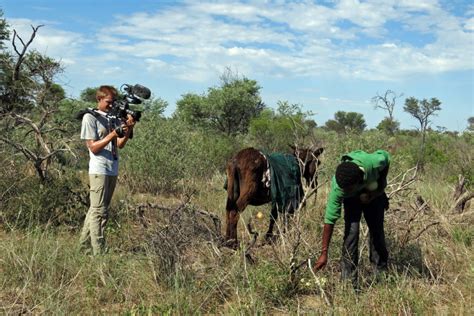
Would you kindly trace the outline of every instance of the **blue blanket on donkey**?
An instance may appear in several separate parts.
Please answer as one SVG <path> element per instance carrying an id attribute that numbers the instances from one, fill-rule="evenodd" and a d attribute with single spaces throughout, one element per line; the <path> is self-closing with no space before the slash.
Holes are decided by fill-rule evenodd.
<path id="1" fill-rule="evenodd" d="M 271 191 L 272 207 L 277 207 L 278 211 L 282 212 L 285 211 L 292 213 L 296 210 L 304 195 L 301 179 L 301 174 L 298 161 L 296 157 L 290 154 L 274 153 L 270 154 L 265 154 L 269 163 L 271 183 Z"/>

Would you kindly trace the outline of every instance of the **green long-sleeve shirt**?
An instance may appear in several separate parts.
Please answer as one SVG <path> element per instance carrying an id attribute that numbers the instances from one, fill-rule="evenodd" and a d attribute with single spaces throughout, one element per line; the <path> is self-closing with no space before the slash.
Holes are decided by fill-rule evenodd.
<path id="1" fill-rule="evenodd" d="M 390 163 L 390 156 L 388 152 L 383 150 L 378 150 L 372 153 L 368 153 L 361 150 L 356 150 L 342 156 L 341 162 L 348 161 L 352 162 L 358 165 L 364 173 L 364 178 L 362 184 L 355 189 L 352 193 L 346 194 L 339 186 L 336 181 L 335 176 L 333 176 L 331 183 L 331 187 L 326 207 L 324 223 L 329 224 L 334 224 L 341 216 L 341 211 L 343 200 L 346 198 L 358 195 L 364 190 L 373 191 L 377 189 L 383 189 L 386 187 L 387 183 L 386 177 Z"/>

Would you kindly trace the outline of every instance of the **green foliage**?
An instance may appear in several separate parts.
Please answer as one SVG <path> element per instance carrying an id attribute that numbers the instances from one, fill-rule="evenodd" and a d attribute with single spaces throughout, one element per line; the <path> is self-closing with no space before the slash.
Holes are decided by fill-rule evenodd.
<path id="1" fill-rule="evenodd" d="M 468 128 L 467 126 L 468 131 L 474 132 L 474 117 L 469 117 L 468 122 Z"/>
<path id="2" fill-rule="evenodd" d="M 340 112 L 325 125 L 330 130 L 318 128 L 299 105 L 279 101 L 277 111 L 263 108 L 257 83 L 249 79 L 224 76 L 221 87 L 210 88 L 206 95 L 187 94 L 179 102 L 175 119 L 163 118 L 166 102 L 161 99 L 150 100 L 141 105 L 145 112 L 135 130 L 135 136 L 121 152 L 121 172 L 107 231 L 111 251 L 104 256 L 90 257 L 76 251 L 78 236 L 67 231 L 81 227 L 88 206 L 86 181 L 88 150 L 79 139 L 80 121 L 73 119 L 77 111 L 95 103 L 95 88 L 84 89 L 80 100 L 67 100 L 61 86 L 54 79 L 61 69 L 59 63 L 36 52 L 23 55 L 18 77 L 14 77 L 14 67 L 19 57 L 3 51 L 3 42 L 8 36 L 6 21 L 0 15 L 1 78 L 0 159 L 0 275 L 2 311 L 7 314 L 99 314 L 103 313 L 226 314 L 305 314 L 318 313 L 341 314 L 468 314 L 474 285 L 472 211 L 454 215 L 446 211 L 452 207 L 450 184 L 454 184 L 461 173 L 466 178 L 466 189 L 471 190 L 474 185 L 474 136 L 469 130 L 461 134 L 436 132 L 429 129 L 429 118 L 440 110 L 440 102 L 435 99 L 419 101 L 413 98 L 407 99 L 406 111 L 420 121 L 420 131 L 400 131 L 387 135 L 398 126 L 391 115 L 379 124 L 380 130 L 364 131 L 365 123 L 361 114 Z M 388 150 L 393 158 L 389 181 L 418 163 L 421 135 L 423 140 L 426 173 L 406 195 L 392 198 L 386 219 L 393 269 L 388 277 L 377 282 L 372 280 L 371 272 L 360 269 L 364 292 L 356 295 L 339 280 L 337 259 L 341 249 L 334 244 L 329 265 L 320 275 L 327 276 L 327 285 L 317 285 L 305 265 L 299 271 L 306 282 L 293 283 L 289 278 L 290 264 L 313 256 L 320 228 L 329 179 L 342 154 L 355 149 L 361 149 L 370 152 L 380 148 Z M 296 222 L 297 242 L 283 233 L 272 246 L 257 243 L 257 247 L 232 251 L 219 247 L 217 241 L 194 237 L 210 235 L 204 226 L 197 225 L 196 214 L 215 223 L 202 209 L 223 219 L 225 194 L 221 187 L 225 161 L 245 143 L 269 150 L 285 150 L 288 143 L 314 138 L 324 144 L 325 152 L 322 158 L 321 186 L 315 201 L 310 200 Z M 157 219 L 164 211 L 151 208 L 147 213 L 133 202 L 153 201 L 165 206 L 169 193 L 173 193 L 170 204 L 174 204 L 181 193 L 194 193 L 193 202 L 206 196 L 207 204 L 172 213 L 165 225 Z M 414 195 L 429 192 L 434 185 L 437 190 L 423 196 L 430 210 L 416 211 Z M 179 219 L 181 224 L 174 232 L 175 240 L 162 238 Z M 361 267 L 368 265 L 367 248 L 361 248 Z M 342 225 L 335 229 L 334 240 L 342 240 Z M 258 231 L 266 231 L 266 222 L 255 222 Z M 242 216 L 250 224 L 251 214 L 247 213 Z M 244 232 L 241 239 L 247 243 L 250 237 Z M 248 265 L 246 254 L 256 260 Z M 405 243 L 400 242 L 402 236 L 409 236 Z M 182 222 L 184 213 L 190 216 Z"/>
<path id="3" fill-rule="evenodd" d="M 31 176 L 26 176 L 24 174 L 22 178 L 11 178 L 0 182 L 0 189 L 3 193 L 0 200 L 2 204 L 0 212 L 0 222 L 7 227 L 22 229 L 40 226 L 49 225 L 54 227 L 59 226 L 78 228 L 83 218 L 87 207 L 83 204 L 87 193 L 78 178 L 72 175 L 64 175 L 59 178 L 51 179 L 45 182 Z M 16 172 L 16 176 L 20 173 Z"/>
<path id="4" fill-rule="evenodd" d="M 417 159 L 417 163 L 423 171 L 425 161 L 426 134 L 431 122 L 431 117 L 436 115 L 436 112 L 441 110 L 441 103 L 438 99 L 434 98 L 428 101 L 427 99 L 419 100 L 413 97 L 409 97 L 405 101 L 404 111 L 408 113 L 414 117 L 418 121 L 420 125 L 421 139 L 421 143 Z"/>
<path id="5" fill-rule="evenodd" d="M 252 269 L 251 273 L 249 276 L 249 284 L 253 289 L 255 291 L 263 294 L 264 301 L 268 301 L 272 304 L 277 305 L 287 305 L 289 300 L 297 293 L 296 287 L 291 284 L 288 275 L 288 271 L 283 270 L 274 263 L 265 262 L 256 269 Z"/>
<path id="6" fill-rule="evenodd" d="M 470 227 L 455 227 L 452 233 L 452 236 L 455 241 L 468 247 L 469 247 L 473 244 L 474 236 L 474 228 Z"/>
<path id="7" fill-rule="evenodd" d="M 3 10 L 0 9 L 0 48 L 2 51 L 5 47 L 4 41 L 5 41 L 9 39 L 9 32 L 8 28 L 9 26 L 7 22 L 3 17 Z"/>
<path id="8" fill-rule="evenodd" d="M 292 144 L 304 142 L 304 139 L 311 136 L 315 125 L 314 121 L 308 119 L 311 113 L 303 112 L 300 105 L 294 104 L 290 105 L 287 101 L 278 101 L 278 108 L 276 113 L 270 109 L 266 109 L 261 112 L 259 116 L 255 118 L 251 121 L 248 134 L 251 144 L 256 147 L 268 151 L 288 151 L 288 144 Z"/>
<path id="9" fill-rule="evenodd" d="M 235 76 L 228 76 L 223 78 L 221 86 L 213 88 L 209 88 L 207 95 L 200 96 L 192 93 L 185 94 L 181 99 L 177 101 L 177 108 L 174 116 L 188 123 L 223 133 L 229 136 L 247 132 L 251 119 L 257 116 L 265 107 L 261 99 L 259 92 L 260 88 L 256 81 L 245 78 L 239 78 Z"/>
<path id="10" fill-rule="evenodd" d="M 123 166 L 121 173 L 133 191 L 146 192 L 177 192 L 197 178 L 209 178 L 213 173 L 224 169 L 226 161 L 234 151 L 236 144 L 234 140 L 221 135 L 194 129 L 190 126 L 177 119 L 169 119 L 145 116 L 145 118 L 137 124 L 133 140 L 129 141 L 121 159 Z"/>
<path id="11" fill-rule="evenodd" d="M 88 87 L 81 91 L 80 96 L 80 101 L 91 103 L 95 103 L 94 104 L 97 102 L 96 97 L 96 93 L 99 87 Z"/>
<path id="12" fill-rule="evenodd" d="M 325 127 L 329 130 L 331 130 L 341 134 L 361 133 L 365 128 L 367 126 L 364 119 L 362 114 L 354 112 L 349 112 L 339 111 L 334 114 L 334 120 L 329 120 L 325 123 Z"/>
<path id="13" fill-rule="evenodd" d="M 386 117 L 377 125 L 377 129 L 381 130 L 382 131 L 388 135 L 393 136 L 399 129 L 400 123 L 389 118 L 390 117 Z"/>
<path id="14" fill-rule="evenodd" d="M 6 75 L 5 80 L 1 80 L 0 97 L 2 104 L 2 111 L 4 115 L 0 116 L 0 143 L 13 149 L 13 153 L 19 154 L 33 167 L 40 181 L 47 181 L 50 177 L 49 170 L 56 158 L 62 156 L 67 152 L 71 152 L 69 145 L 71 132 L 62 123 L 55 115 L 59 112 L 60 104 L 65 97 L 64 89 L 55 82 L 55 78 L 62 70 L 60 63 L 49 57 L 28 49 L 40 27 L 32 27 L 32 33 L 28 42 L 15 33 L 12 41 L 19 47 L 15 51 L 16 55 L 5 54 L 0 71 Z"/>
<path id="15" fill-rule="evenodd" d="M 472 215 L 447 214 L 450 190 L 438 179 L 456 171 L 452 166 L 473 153 L 472 138 L 430 132 L 428 142 L 440 147 L 440 152 L 433 153 L 433 163 L 426 165 L 428 175 L 432 173 L 435 178 L 426 177 L 412 188 L 418 192 L 436 183 L 447 193 L 425 198 L 433 212 L 414 213 L 412 197 L 393 198 L 386 214 L 387 240 L 390 246 L 391 268 L 388 277 L 376 281 L 369 266 L 367 247 L 361 247 L 360 277 L 363 285 L 361 294 L 356 294 L 341 281 L 338 261 L 343 230 L 342 221 L 336 228 L 328 267 L 316 275 L 327 279 L 326 285 L 319 286 L 306 266 L 301 267 L 294 283 L 289 278 L 290 258 L 299 261 L 314 256 L 314 245 L 318 244 L 322 214 L 327 184 L 320 188 L 315 205 L 311 200 L 295 223 L 301 242 L 295 257 L 291 256 L 295 240 L 289 238 L 291 231 L 281 235 L 273 246 L 260 244 L 261 234 L 256 246 L 248 251 L 256 261 L 249 265 L 244 253 L 249 239 L 244 227 L 240 227 L 243 241 L 241 250 L 231 251 L 205 239 L 188 243 L 178 239 L 169 244 L 156 237 L 168 234 L 173 224 L 182 223 L 175 235 L 201 236 L 209 232 L 197 230 L 189 223 L 198 218 L 193 211 L 168 212 L 159 208 L 140 209 L 130 200 L 142 202 L 142 194 L 133 193 L 144 189 L 148 201 L 175 209 L 176 199 L 166 205 L 168 197 L 162 195 L 158 185 L 147 187 L 141 184 L 166 174 L 160 166 L 147 165 L 146 172 L 130 167 L 128 162 L 139 164 L 158 161 L 155 156 L 167 148 L 160 162 L 178 166 L 170 153 L 191 145 L 190 153 L 208 153 L 209 149 L 222 143 L 204 145 L 202 133 L 179 121 L 146 115 L 136 126 L 136 138 L 132 139 L 123 152 L 119 190 L 125 191 L 124 203 L 114 200 L 107 239 L 110 252 L 104 256 L 90 257 L 76 251 L 77 235 L 54 230 L 0 231 L 0 250 L 3 255 L 0 265 L 5 313 L 32 312 L 59 312 L 65 314 L 113 312 L 118 313 L 135 313 L 270 314 L 276 311 L 288 314 L 310 314 L 315 312 L 341 314 L 367 314 L 432 313 L 440 310 L 464 314 L 470 306 L 467 299 L 472 291 L 472 228 Z M 316 128 L 315 137 L 327 143 L 322 164 L 324 168 L 337 162 L 343 152 L 359 148 L 370 152 L 380 147 L 392 152 L 393 163 L 389 179 L 406 170 L 411 148 L 417 148 L 417 139 L 410 135 L 400 134 L 390 137 L 375 129 L 358 135 L 342 135 Z M 214 189 L 221 184 L 222 176 L 215 176 L 210 182 L 205 175 L 202 179 L 194 178 L 197 196 L 208 195 L 211 201 L 205 206 L 196 203 L 197 208 L 215 214 L 224 222 L 223 206 L 226 192 Z M 191 160 L 180 161 L 181 166 L 191 163 L 186 175 L 191 179 L 201 172 L 213 173 L 206 160 L 214 156 L 201 154 Z M 14 184 L 14 192 L 19 192 L 16 178 L 18 165 L 13 168 L 8 160 L 2 160 L 4 179 L 0 179 L 0 193 Z M 47 205 L 57 203 L 60 186 L 43 192 L 41 197 L 32 192 L 32 200 L 42 200 L 41 207 L 51 212 Z M 410 236 L 414 237 L 431 223 L 442 220 L 442 224 L 431 226 L 416 240 L 402 246 L 399 238 L 412 229 Z M 33 201 L 24 200 L 7 201 L 9 209 L 22 204 L 22 214 Z M 268 226 L 266 221 L 253 221 L 254 229 L 263 233 Z M 65 177 L 63 183 L 79 188 L 84 187 Z M 156 219 L 167 215 L 175 222 L 161 222 Z M 447 161 L 443 157 L 451 151 L 460 151 Z M 31 188 L 38 188 L 39 182 L 30 176 Z M 78 227 L 83 221 L 78 218 L 69 226 Z M 245 213 L 241 216 L 249 223 L 251 214 Z M 156 139 L 149 143 L 143 142 L 144 136 Z M 177 264 L 168 265 L 169 254 Z M 62 195 L 67 201 L 74 198 L 70 195 Z M 216 135 L 209 135 L 212 141 L 218 139 Z M 181 247 L 178 256 L 174 245 Z M 191 217 L 183 221 L 184 212 Z M 152 248 L 155 242 L 163 247 Z M 225 155 L 223 150 L 214 157 Z M 326 305 L 323 295 L 331 302 Z M 448 288 L 445 280 L 451 280 Z M 86 207 L 82 206 L 82 217 Z"/>
<path id="16" fill-rule="evenodd" d="M 460 136 L 443 133 L 438 133 L 434 132 L 428 134 L 425 155 L 426 165 L 430 175 L 435 179 L 446 179 L 447 183 L 456 184 L 459 175 L 464 175 L 468 190 L 474 186 L 474 136 L 467 133 Z"/>
<path id="17" fill-rule="evenodd" d="M 420 131 L 423 132 L 427 130 L 431 122 L 430 120 L 432 116 L 435 116 L 437 112 L 441 110 L 441 103 L 438 99 L 434 98 L 428 101 L 427 99 L 419 100 L 413 97 L 409 97 L 405 101 L 404 111 L 408 113 L 418 120 L 420 127 Z"/>
<path id="18" fill-rule="evenodd" d="M 163 115 L 163 114 L 165 110 L 168 106 L 168 102 L 160 98 L 151 98 L 153 99 L 145 100 L 142 105 L 144 113 L 144 115 L 151 117 L 151 119 L 156 119 Z"/>

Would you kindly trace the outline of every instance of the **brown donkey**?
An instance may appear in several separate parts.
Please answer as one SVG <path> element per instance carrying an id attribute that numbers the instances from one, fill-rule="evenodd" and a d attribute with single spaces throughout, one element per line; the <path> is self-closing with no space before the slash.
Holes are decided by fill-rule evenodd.
<path id="1" fill-rule="evenodd" d="M 323 148 L 319 148 L 315 150 L 303 148 L 296 148 L 292 146 L 293 151 L 293 155 L 279 155 L 284 156 L 284 160 L 295 166 L 296 172 L 288 172 L 284 169 L 276 168 L 272 168 L 272 180 L 270 176 L 269 168 L 272 167 L 272 155 L 267 156 L 257 149 L 251 148 L 247 148 L 240 151 L 228 162 L 226 170 L 227 176 L 226 231 L 225 240 L 227 245 L 234 248 L 238 246 L 237 235 L 237 225 L 240 214 L 249 205 L 257 206 L 272 202 L 269 228 L 266 234 L 266 239 L 269 240 L 273 237 L 273 227 L 278 216 L 278 212 L 287 212 L 291 213 L 298 208 L 303 192 L 301 182 L 301 173 L 307 184 L 313 188 L 317 187 L 317 182 L 315 176 L 317 167 L 320 163 L 318 156 L 323 152 Z M 294 193 L 291 201 L 287 200 L 283 201 L 285 205 L 275 203 L 275 186 L 269 184 L 271 181 L 276 182 L 278 177 L 283 176 L 294 184 L 292 189 Z"/>

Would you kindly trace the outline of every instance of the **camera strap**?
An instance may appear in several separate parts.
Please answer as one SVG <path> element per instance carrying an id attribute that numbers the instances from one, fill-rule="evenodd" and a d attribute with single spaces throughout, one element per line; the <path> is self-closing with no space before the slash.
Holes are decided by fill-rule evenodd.
<path id="1" fill-rule="evenodd" d="M 114 118 L 109 116 L 108 113 L 100 110 L 94 109 L 90 109 L 89 107 L 90 113 L 93 115 L 97 118 L 98 117 L 102 117 L 106 119 L 107 123 L 107 128 L 109 133 L 113 131 L 116 127 L 115 123 Z M 112 146 L 111 150 L 114 161 L 118 159 L 117 150 L 117 140 L 115 137 L 111 142 Z"/>
<path id="2" fill-rule="evenodd" d="M 99 112 L 106 113 L 104 112 L 90 108 L 85 108 L 87 109 L 80 110 L 76 115 L 76 119 L 81 120 L 82 120 L 83 116 L 88 113 L 94 116 L 94 117 L 98 117 L 101 116 L 101 113 Z"/>
<path id="3" fill-rule="evenodd" d="M 99 110 L 90 108 L 86 108 L 86 109 L 79 111 L 76 116 L 77 119 L 82 120 L 82 119 L 86 113 L 93 115 L 96 118 L 101 117 L 105 118 L 107 121 L 107 128 L 109 132 L 112 132 L 115 127 L 112 121 L 113 119 L 108 116 L 106 112 Z M 112 150 L 111 150 L 114 161 L 118 159 L 117 152 L 117 140 L 115 139 L 111 141 L 112 145 Z"/>
<path id="4" fill-rule="evenodd" d="M 112 132 L 116 127 L 115 123 L 113 118 L 108 116 L 107 113 L 99 110 L 96 110 L 97 113 L 105 118 L 106 118 L 109 132 Z M 112 145 L 112 150 L 111 150 L 113 157 L 114 161 L 118 159 L 117 150 L 117 138 L 115 138 L 111 141 Z"/>

